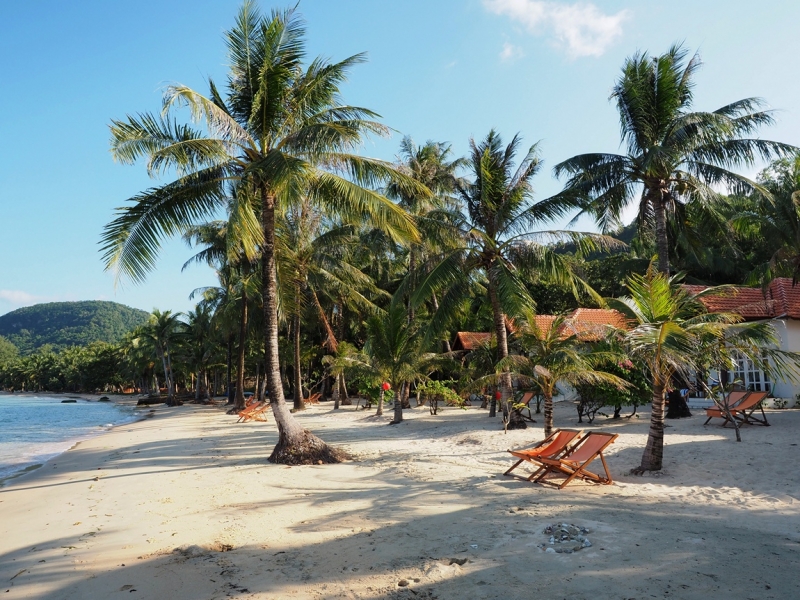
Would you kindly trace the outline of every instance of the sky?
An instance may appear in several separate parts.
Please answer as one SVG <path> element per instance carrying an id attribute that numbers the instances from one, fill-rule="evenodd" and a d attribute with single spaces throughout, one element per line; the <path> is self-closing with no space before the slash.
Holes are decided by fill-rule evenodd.
<path id="1" fill-rule="evenodd" d="M 429 140 L 450 142 L 456 156 L 466 154 L 471 136 L 480 141 L 493 127 L 508 141 L 519 132 L 526 146 L 538 142 L 544 165 L 534 182 L 538 199 L 556 193 L 562 184 L 552 177 L 552 165 L 579 153 L 620 151 L 618 114 L 608 98 L 625 58 L 640 50 L 659 55 L 676 41 L 699 53 L 704 65 L 696 77 L 695 110 L 712 110 L 744 97 L 761 96 L 777 111 L 778 125 L 761 131 L 764 138 L 800 145 L 800 39 L 794 30 L 800 19 L 800 2 L 733 0 L 596 0 L 592 2 L 542 0 L 301 0 L 299 8 L 307 24 L 308 54 L 338 60 L 359 52 L 368 52 L 368 64 L 357 66 L 342 91 L 346 102 L 375 110 L 395 133 L 389 138 L 368 140 L 362 154 L 394 161 L 403 134 L 420 143 Z M 240 0 L 138 0 L 132 3 L 103 0 L 4 0 L 0 2 L 0 200 L 0 314 L 35 303 L 72 300 L 111 300 L 145 310 L 190 310 L 192 289 L 216 284 L 214 273 L 205 266 L 180 267 L 194 252 L 178 239 L 165 242 L 157 267 L 143 285 L 117 280 L 103 269 L 98 241 L 114 210 L 141 190 L 167 182 L 148 179 L 144 165 L 115 164 L 109 150 L 109 122 L 138 112 L 159 111 L 163 86 L 178 82 L 206 92 L 208 77 L 223 83 L 226 71 L 223 32 L 232 26 Z M 262 11 L 289 5 L 261 0 Z M 580 222 L 579 229 L 592 229 L 592 223 Z"/>

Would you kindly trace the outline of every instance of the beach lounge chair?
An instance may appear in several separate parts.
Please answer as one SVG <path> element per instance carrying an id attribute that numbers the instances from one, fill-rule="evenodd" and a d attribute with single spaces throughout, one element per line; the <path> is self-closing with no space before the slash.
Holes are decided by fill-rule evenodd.
<path id="1" fill-rule="evenodd" d="M 322 394 L 318 392 L 317 393 L 311 394 L 304 402 L 307 404 L 318 404 Z"/>
<path id="2" fill-rule="evenodd" d="M 751 392 L 743 391 L 733 391 L 728 396 L 726 400 L 729 410 L 735 407 L 747 397 L 749 396 Z M 723 426 L 727 424 L 728 420 L 723 410 L 715 406 L 716 407 L 706 408 L 707 419 L 703 424 L 706 425 L 710 422 L 712 418 L 721 418 L 725 419 Z"/>
<path id="3" fill-rule="evenodd" d="M 729 400 L 729 410 L 731 417 L 743 423 L 769 426 L 765 412 L 764 413 L 762 402 L 768 397 L 768 392 L 748 392 L 740 399 L 734 403 Z M 704 425 L 708 423 L 712 418 L 717 417 L 724 419 L 723 428 L 732 420 L 719 408 L 708 408 L 706 411 L 708 418 Z M 754 415 L 757 410 L 761 410 L 762 418 L 760 419 Z"/>
<path id="4" fill-rule="evenodd" d="M 549 436 L 540 442 L 529 448 L 517 450 L 507 450 L 511 455 L 520 459 L 503 474 L 508 475 L 523 462 L 531 462 L 539 468 L 526 479 L 530 482 L 542 469 L 541 464 L 537 461 L 542 457 L 546 457 L 554 459 L 560 457 L 567 451 L 569 444 L 575 440 L 582 432 L 581 430 L 565 429 L 556 430 Z"/>
<path id="5" fill-rule="evenodd" d="M 604 484 L 612 484 L 612 478 L 602 453 L 605 448 L 615 441 L 619 435 L 599 432 L 590 432 L 584 437 L 562 457 L 553 459 L 542 457 L 537 460 L 543 467 L 543 472 L 533 481 L 544 483 L 551 483 L 562 489 L 577 477 L 582 479 Z M 604 477 L 586 469 L 598 456 L 601 460 L 605 473 Z M 564 475 L 566 479 L 560 485 L 543 479 L 550 474 Z"/>
<path id="6" fill-rule="evenodd" d="M 732 417 L 742 423 L 751 424 L 758 424 L 766 426 L 770 426 L 763 408 L 762 402 L 767 398 L 769 392 L 751 392 L 746 397 L 730 410 Z M 762 416 L 761 420 L 753 414 L 760 409 Z M 727 425 L 727 419 L 723 424 L 723 426 Z"/>
<path id="7" fill-rule="evenodd" d="M 255 402 L 243 410 L 238 413 L 239 417 L 236 423 L 252 421 L 261 421 L 265 422 L 268 421 L 266 412 L 269 407 L 269 403 L 265 402 Z"/>
<path id="8" fill-rule="evenodd" d="M 529 405 L 536 395 L 536 393 L 531 391 L 527 391 L 522 394 L 520 398 L 515 402 L 518 404 L 524 404 L 525 406 L 519 409 L 519 414 L 525 419 L 531 422 L 536 423 L 532 416 L 532 412 Z M 523 415 L 522 411 L 527 411 L 527 416 Z"/>

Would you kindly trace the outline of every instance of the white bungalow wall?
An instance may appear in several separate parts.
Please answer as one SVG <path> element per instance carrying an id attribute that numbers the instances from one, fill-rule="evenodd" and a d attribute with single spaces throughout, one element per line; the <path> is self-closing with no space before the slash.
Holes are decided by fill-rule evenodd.
<path id="1" fill-rule="evenodd" d="M 793 319 L 775 319 L 774 324 L 781 339 L 781 343 L 780 348 L 785 351 L 800 352 L 800 321 Z M 800 383 L 789 381 L 775 381 L 773 384 L 773 396 L 779 398 L 794 399 L 800 391 Z"/>

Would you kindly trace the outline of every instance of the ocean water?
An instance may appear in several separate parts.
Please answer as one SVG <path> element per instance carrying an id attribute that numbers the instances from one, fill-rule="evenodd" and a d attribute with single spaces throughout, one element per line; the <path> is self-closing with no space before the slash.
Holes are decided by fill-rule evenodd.
<path id="1" fill-rule="evenodd" d="M 77 403 L 61 403 L 66 397 L 0 395 L 0 481 L 14 474 L 41 463 L 67 450 L 77 442 L 107 430 L 111 427 L 135 420 L 134 408 L 109 402 L 88 401 L 77 399 Z"/>

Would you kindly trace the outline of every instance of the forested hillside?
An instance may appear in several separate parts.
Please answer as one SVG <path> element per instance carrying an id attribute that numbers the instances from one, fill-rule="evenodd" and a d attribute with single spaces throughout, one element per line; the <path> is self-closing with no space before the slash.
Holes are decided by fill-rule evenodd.
<path id="1" fill-rule="evenodd" d="M 0 334 L 16 346 L 21 354 L 30 354 L 40 347 L 50 344 L 55 349 L 76 345 L 82 346 L 98 341 L 113 343 L 119 341 L 125 333 L 146 321 L 148 313 L 113 302 L 101 301 L 68 302 L 45 303 L 19 309 L 0 316 Z"/>

